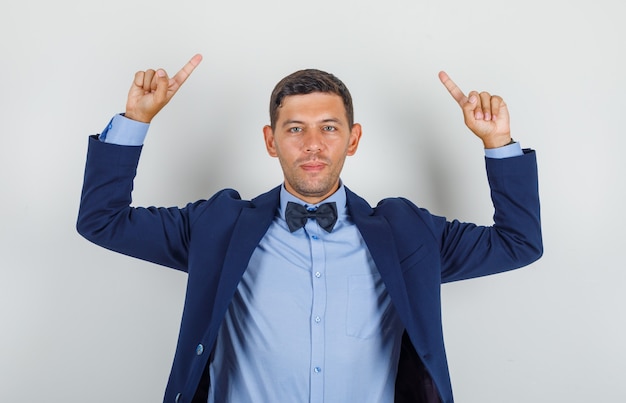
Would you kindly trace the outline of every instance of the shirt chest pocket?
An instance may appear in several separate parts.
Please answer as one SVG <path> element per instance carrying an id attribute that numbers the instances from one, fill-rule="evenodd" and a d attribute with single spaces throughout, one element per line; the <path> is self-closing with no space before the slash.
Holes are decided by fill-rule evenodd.
<path id="1" fill-rule="evenodd" d="M 390 306 L 391 302 L 383 282 L 378 273 L 363 275 L 354 275 L 348 277 L 348 289 L 346 331 L 348 336 L 365 339 L 373 336 L 378 332 L 380 333 Z"/>

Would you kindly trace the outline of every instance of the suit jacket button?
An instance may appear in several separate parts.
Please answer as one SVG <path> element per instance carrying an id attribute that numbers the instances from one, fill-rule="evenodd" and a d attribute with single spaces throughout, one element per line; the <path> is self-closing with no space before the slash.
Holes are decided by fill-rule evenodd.
<path id="1" fill-rule="evenodd" d="M 178 403 L 181 397 L 181 393 L 177 393 L 176 397 L 175 398 L 175 402 Z"/>
<path id="2" fill-rule="evenodd" d="M 201 344 L 199 344 L 196 349 L 196 354 L 198 355 L 202 355 L 204 350 L 204 346 Z"/>

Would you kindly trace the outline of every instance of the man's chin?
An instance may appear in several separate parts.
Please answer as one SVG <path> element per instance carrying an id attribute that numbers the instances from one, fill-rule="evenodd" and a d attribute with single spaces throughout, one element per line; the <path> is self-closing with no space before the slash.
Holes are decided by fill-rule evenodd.
<path id="1" fill-rule="evenodd" d="M 308 198 L 323 198 L 328 196 L 333 193 L 337 190 L 337 186 L 309 186 L 305 187 L 295 188 L 295 189 L 299 194 Z"/>

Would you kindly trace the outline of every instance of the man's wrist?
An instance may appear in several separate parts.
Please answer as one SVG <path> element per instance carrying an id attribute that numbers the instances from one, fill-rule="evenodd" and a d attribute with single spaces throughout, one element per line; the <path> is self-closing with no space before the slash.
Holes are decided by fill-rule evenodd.
<path id="1" fill-rule="evenodd" d="M 507 146 L 514 143 L 515 142 L 510 135 L 505 135 L 497 138 L 483 138 L 483 144 L 485 149 L 492 149 Z"/>

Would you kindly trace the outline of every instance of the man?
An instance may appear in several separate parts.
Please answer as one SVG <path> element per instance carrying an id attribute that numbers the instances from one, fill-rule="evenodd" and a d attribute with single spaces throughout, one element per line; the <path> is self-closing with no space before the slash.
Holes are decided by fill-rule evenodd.
<path id="1" fill-rule="evenodd" d="M 317 70 L 301 70 L 281 80 L 273 91 L 270 103 L 270 125 L 262 128 L 267 152 L 280 161 L 284 176 L 283 184 L 249 201 L 241 200 L 236 191 L 228 189 L 182 208 L 130 208 L 134 175 L 149 122 L 165 106 L 201 61 L 197 54 L 171 80 L 163 69 L 137 72 L 129 93 L 125 114 L 115 116 L 102 134 L 90 138 L 82 197 L 77 228 L 87 239 L 111 250 L 188 272 L 188 285 L 178 344 L 164 402 L 453 402 L 441 328 L 440 283 L 487 275 L 524 266 L 538 259 L 542 252 L 535 151 L 522 149 L 510 138 L 508 109 L 502 98 L 485 92 L 464 94 L 445 73 L 439 73 L 442 82 L 462 108 L 466 124 L 485 146 L 487 171 L 495 210 L 493 227 L 483 227 L 434 216 L 403 198 L 384 199 L 374 208 L 342 184 L 340 175 L 345 158 L 356 152 L 361 136 L 361 126 L 353 121 L 352 97 L 344 84 L 333 75 Z"/>

